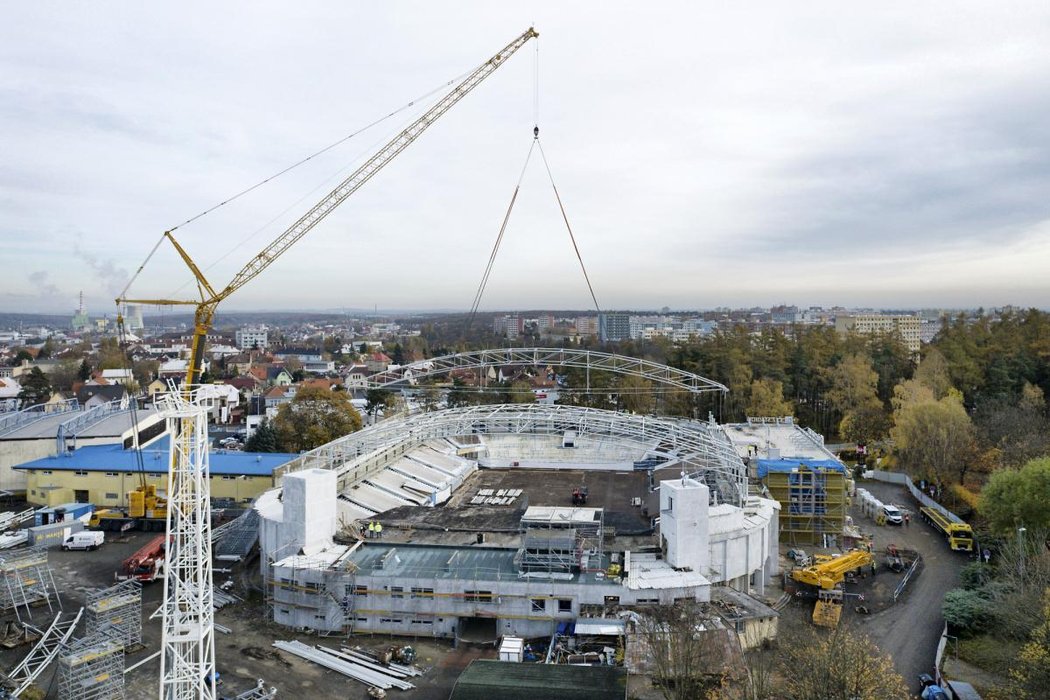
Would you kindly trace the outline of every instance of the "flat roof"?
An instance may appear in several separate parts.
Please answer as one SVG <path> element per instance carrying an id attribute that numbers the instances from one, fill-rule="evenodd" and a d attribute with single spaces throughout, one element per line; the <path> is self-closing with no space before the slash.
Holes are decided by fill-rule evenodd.
<path id="1" fill-rule="evenodd" d="M 84 446 L 64 455 L 43 458 L 15 465 L 14 469 L 36 469 L 70 471 L 114 471 L 137 472 L 139 468 L 135 451 L 123 448 L 121 444 Z M 210 474 L 223 475 L 270 476 L 275 469 L 296 458 L 298 454 L 278 453 L 249 453 L 237 451 L 211 451 L 209 457 Z M 169 436 L 164 436 L 141 450 L 144 470 L 148 472 L 168 472 Z"/>
<path id="2" fill-rule="evenodd" d="M 517 549 L 469 546 L 417 545 L 400 543 L 385 545 L 366 543 L 343 560 L 344 564 L 357 566 L 358 575 L 396 579 L 411 578 L 421 578 L 488 581 L 530 579 L 540 579 L 541 575 L 534 572 L 526 576 L 520 575 L 516 560 Z M 616 585 L 604 578 L 598 578 L 592 574 L 574 574 L 569 575 L 557 574 L 552 580 L 574 583 Z"/>
<path id="3" fill-rule="evenodd" d="M 44 414 L 40 418 L 0 437 L 0 441 L 8 440 L 55 439 L 60 425 L 81 415 L 82 411 Z M 119 437 L 131 430 L 133 423 L 130 409 L 108 415 L 96 423 L 78 431 L 77 438 Z M 153 406 L 136 410 L 139 425 L 155 422 L 160 413 Z"/>
<path id="4" fill-rule="evenodd" d="M 495 697 L 504 700 L 534 700 L 538 698 L 557 698 L 561 700 L 624 700 L 627 696 L 627 673 L 625 669 L 611 666 L 585 666 L 581 665 L 521 663 L 476 659 L 462 672 L 454 687 L 449 700 L 490 700 Z"/>
<path id="5" fill-rule="evenodd" d="M 835 455 L 824 446 L 822 437 L 811 430 L 801 427 L 788 417 L 774 420 L 753 419 L 745 423 L 726 424 L 722 426 L 737 452 L 742 458 L 753 457 L 764 459 L 771 457 L 770 450 L 775 450 L 773 458 L 799 458 L 805 460 L 814 460 L 835 459 Z"/>

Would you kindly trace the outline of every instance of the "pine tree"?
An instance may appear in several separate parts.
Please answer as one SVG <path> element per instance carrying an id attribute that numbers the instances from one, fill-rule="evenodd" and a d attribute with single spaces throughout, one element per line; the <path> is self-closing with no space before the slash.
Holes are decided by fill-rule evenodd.
<path id="1" fill-rule="evenodd" d="M 245 452 L 277 452 L 277 436 L 276 432 L 270 424 L 269 421 L 264 419 L 253 434 L 247 441 L 245 447 Z"/>
<path id="2" fill-rule="evenodd" d="M 53 392 L 49 381 L 39 367 L 33 367 L 32 369 L 22 382 L 22 389 L 17 398 L 23 401 L 23 406 L 30 406 L 40 404 L 48 400 Z"/>
<path id="3" fill-rule="evenodd" d="M 88 381 L 91 377 L 91 367 L 86 358 L 81 361 L 79 368 L 77 376 L 79 380 L 84 382 Z"/>

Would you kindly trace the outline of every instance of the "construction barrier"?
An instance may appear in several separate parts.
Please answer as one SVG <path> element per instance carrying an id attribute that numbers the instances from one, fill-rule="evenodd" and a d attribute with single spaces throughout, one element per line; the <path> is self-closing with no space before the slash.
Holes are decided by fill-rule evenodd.
<path id="1" fill-rule="evenodd" d="M 893 600 L 895 604 L 910 580 L 918 571 L 922 564 L 922 556 L 917 552 L 915 552 L 915 558 L 902 579 L 898 584 L 893 593 Z"/>

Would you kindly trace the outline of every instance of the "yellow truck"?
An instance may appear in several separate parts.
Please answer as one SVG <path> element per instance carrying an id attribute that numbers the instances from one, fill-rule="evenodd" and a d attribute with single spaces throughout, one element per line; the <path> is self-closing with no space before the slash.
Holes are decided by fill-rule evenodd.
<path id="1" fill-rule="evenodd" d="M 952 520 L 939 510 L 935 508 L 924 506 L 919 509 L 921 518 L 946 538 L 951 549 L 955 551 L 964 551 L 969 552 L 973 551 L 973 534 L 971 526 L 964 522 Z"/>

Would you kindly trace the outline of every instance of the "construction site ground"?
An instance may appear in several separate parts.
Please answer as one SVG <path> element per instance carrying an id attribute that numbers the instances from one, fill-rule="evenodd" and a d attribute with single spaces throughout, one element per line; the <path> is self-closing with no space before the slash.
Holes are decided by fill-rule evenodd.
<path id="1" fill-rule="evenodd" d="M 408 639 L 366 635 L 325 638 L 300 634 L 272 623 L 270 613 L 259 592 L 251 590 L 259 586 L 258 561 L 234 573 L 236 595 L 250 594 L 244 602 L 230 605 L 215 613 L 216 622 L 231 629 L 230 634 L 215 633 L 217 668 L 222 681 L 219 694 L 233 696 L 254 686 L 257 678 L 279 689 L 279 697 L 327 697 L 365 700 L 368 688 L 339 674 L 273 649 L 272 641 L 296 639 L 307 644 L 323 644 L 337 648 L 341 643 L 378 650 L 393 644 L 411 644 L 417 651 L 417 665 L 428 670 L 423 676 L 413 679 L 416 689 L 409 691 L 390 690 L 389 697 L 417 700 L 447 697 L 460 672 L 475 658 L 496 658 L 496 649 L 464 646 L 454 650 L 449 642 L 425 639 Z M 92 589 L 111 586 L 120 563 L 156 534 L 131 532 L 120 535 L 107 533 L 107 543 L 97 551 L 72 551 L 51 550 L 49 558 L 65 611 L 76 612 Z M 161 619 L 147 619 L 159 607 L 163 593 L 162 580 L 143 586 L 143 648 L 125 655 L 126 668 L 160 650 Z M 159 659 L 154 659 L 126 676 L 128 700 L 154 700 L 158 695 Z M 0 669 L 10 670 L 23 659 L 33 645 L 27 644 L 11 649 L 0 649 Z M 36 683 L 51 698 L 57 698 L 56 664 L 52 664 Z M 46 628 L 53 616 L 44 605 L 32 608 L 32 623 Z M 217 585 L 231 578 L 231 574 L 215 573 Z M 0 614 L 0 621 L 16 619 L 13 613 Z M 84 635 L 83 619 L 74 638 Z"/>
<path id="2" fill-rule="evenodd" d="M 855 598 L 849 598 L 843 610 L 842 623 L 870 636 L 883 652 L 889 654 L 908 687 L 917 696 L 917 676 L 922 673 L 931 673 L 936 649 L 944 624 L 941 609 L 944 594 L 958 584 L 959 570 L 969 561 L 966 553 L 950 551 L 943 537 L 915 516 L 918 506 L 904 487 L 880 482 L 866 481 L 859 484 L 885 503 L 896 505 L 912 515 L 909 526 L 876 525 L 873 520 L 862 515 L 855 505 L 850 513 L 862 532 L 874 535 L 874 550 L 880 573 L 847 586 L 847 593 L 864 593 L 872 615 L 857 614 L 854 609 L 860 602 Z M 891 603 L 893 590 L 900 578 L 882 566 L 883 552 L 890 544 L 917 551 L 923 558 L 922 570 L 907 586 L 896 604 Z M 798 625 L 808 625 L 813 608 L 813 601 L 795 599 L 781 611 L 780 638 L 786 641 Z M 839 552 L 802 546 L 810 554 L 826 551 L 832 555 Z M 790 546 L 782 543 L 781 550 L 785 552 Z"/>
<path id="3" fill-rule="evenodd" d="M 606 526 L 624 530 L 640 530 L 648 528 L 649 520 L 642 507 L 632 506 L 632 499 L 641 498 L 644 505 L 648 491 L 648 474 L 642 471 L 557 470 L 547 469 L 509 468 L 505 469 L 480 469 L 470 476 L 456 491 L 447 505 L 452 507 L 466 506 L 480 489 L 522 489 L 522 495 L 509 507 L 514 508 L 529 505 L 572 507 L 572 490 L 580 486 L 586 486 L 589 492 L 585 507 L 605 509 Z"/>

